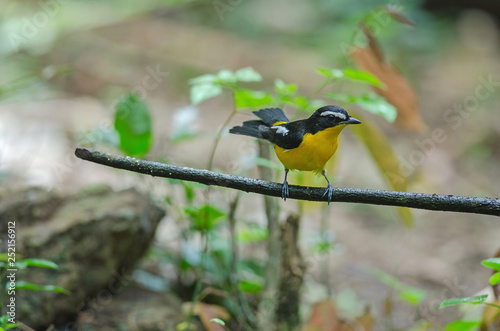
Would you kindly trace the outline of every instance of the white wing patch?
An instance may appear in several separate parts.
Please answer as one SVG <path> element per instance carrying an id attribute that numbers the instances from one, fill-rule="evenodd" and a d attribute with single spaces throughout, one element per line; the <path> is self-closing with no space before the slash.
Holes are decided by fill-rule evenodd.
<path id="1" fill-rule="evenodd" d="M 275 129 L 277 134 L 283 134 L 281 135 L 286 136 L 289 132 L 289 131 L 286 127 L 282 126 L 274 126 L 270 128 Z"/>
<path id="2" fill-rule="evenodd" d="M 325 111 L 321 113 L 320 116 L 327 116 L 332 115 L 343 120 L 345 120 L 347 119 L 345 114 L 337 112 L 329 111 Z"/>

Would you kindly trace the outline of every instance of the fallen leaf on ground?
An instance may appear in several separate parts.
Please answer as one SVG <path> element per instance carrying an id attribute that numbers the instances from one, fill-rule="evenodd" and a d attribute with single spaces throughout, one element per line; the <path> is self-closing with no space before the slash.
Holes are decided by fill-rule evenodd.
<path id="1" fill-rule="evenodd" d="M 201 302 L 196 302 L 193 311 L 195 315 L 199 316 L 201 322 L 207 331 L 225 331 L 226 329 L 221 325 L 217 323 L 210 321 L 215 318 L 220 319 L 226 321 L 230 319 L 230 315 L 228 311 L 224 307 L 217 305 L 208 304 Z M 189 311 L 191 308 L 192 302 L 184 303 L 184 311 Z"/>
<path id="2" fill-rule="evenodd" d="M 312 308 L 311 315 L 303 331 L 339 331 L 340 323 L 337 310 L 331 300 L 325 298 L 325 300 L 315 303 Z"/>

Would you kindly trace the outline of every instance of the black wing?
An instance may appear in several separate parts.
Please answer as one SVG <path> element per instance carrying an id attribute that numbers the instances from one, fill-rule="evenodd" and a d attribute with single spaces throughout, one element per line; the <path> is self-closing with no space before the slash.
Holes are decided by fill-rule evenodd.
<path id="1" fill-rule="evenodd" d="M 284 122 L 288 123 L 290 122 L 284 113 L 282 109 L 278 108 L 267 108 L 265 109 L 260 109 L 259 111 L 255 111 L 253 112 L 257 117 L 261 118 L 264 123 L 268 126 L 271 127 L 277 122 Z"/>
<path id="2" fill-rule="evenodd" d="M 293 149 L 298 147 L 301 143 L 305 134 L 305 130 L 304 121 L 293 121 L 295 122 L 284 124 L 278 125 L 270 127 L 260 126 L 259 128 L 262 138 L 263 138 L 273 143 L 282 148 L 287 149 Z"/>
<path id="3" fill-rule="evenodd" d="M 230 133 L 244 135 L 267 140 L 285 149 L 291 149 L 296 148 L 301 144 L 305 131 L 305 120 L 295 121 L 291 124 L 281 108 L 267 108 L 252 112 L 257 116 L 263 120 L 256 120 L 246 121 L 240 126 L 236 126 L 229 130 Z M 284 122 L 287 124 L 273 125 L 278 122 Z"/>

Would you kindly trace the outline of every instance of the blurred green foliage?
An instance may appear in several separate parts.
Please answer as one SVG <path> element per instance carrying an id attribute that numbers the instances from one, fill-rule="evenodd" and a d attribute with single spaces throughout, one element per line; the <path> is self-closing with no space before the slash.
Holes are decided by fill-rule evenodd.
<path id="1" fill-rule="evenodd" d="M 60 60 L 57 64 L 50 64 L 51 53 L 63 41 L 82 31 L 103 27 L 142 15 L 150 15 L 160 18 L 169 15 L 172 9 L 190 9 L 188 16 L 181 10 L 175 15 L 176 20 L 228 31 L 245 38 L 284 44 L 291 47 L 308 47 L 339 67 L 316 69 L 323 80 L 311 94 L 304 96 L 302 86 L 297 82 L 285 82 L 278 78 L 271 84 L 262 83 L 262 76 L 250 67 L 232 71 L 225 69 L 213 74 L 207 74 L 191 79 L 190 102 L 197 107 L 204 101 L 227 92 L 233 97 L 235 111 L 246 111 L 268 106 L 289 107 L 295 110 L 293 118 L 310 113 L 330 100 L 346 105 L 355 105 L 392 123 L 397 115 L 396 109 L 383 98 L 373 93 L 364 93 L 364 85 L 384 88 L 383 84 L 370 73 L 352 68 L 345 50 L 354 42 L 367 43 L 356 34 L 358 23 L 364 19 L 377 28 L 377 38 L 389 47 L 386 55 L 411 76 L 417 69 L 406 70 L 409 65 L 404 60 L 408 54 L 418 58 L 433 56 L 432 50 L 449 42 L 452 29 L 446 20 L 431 20 L 429 14 L 419 9 L 420 1 L 402 2 L 395 3 L 398 10 L 410 12 L 413 20 L 425 27 L 425 31 L 403 30 L 382 12 L 373 11 L 367 19 L 369 9 L 388 3 L 382 0 L 360 1 L 341 0 L 335 2 L 327 0 L 299 1 L 290 6 L 279 16 L 270 15 L 273 3 L 253 1 L 229 2 L 225 12 L 217 11 L 213 1 L 165 0 L 148 0 L 143 2 L 111 0 L 111 1 L 61 2 L 60 6 L 47 9 L 42 2 L 3 1 L 4 9 L 0 14 L 0 57 L 3 65 L 0 69 L 0 101 L 12 101 L 42 99 L 60 95 L 66 91 L 54 81 L 59 77 L 72 73 L 73 65 Z M 183 191 L 181 204 L 178 196 L 169 193 L 164 199 L 172 208 L 180 226 L 184 222 L 189 225 L 183 236 L 179 255 L 164 251 L 154 253 L 173 264 L 180 275 L 193 274 L 199 267 L 203 269 L 209 284 L 230 292 L 229 276 L 232 252 L 225 232 L 229 215 L 224 204 L 218 201 L 212 204 L 203 203 L 199 184 L 167 180 L 167 184 Z M 113 144 L 127 155 L 144 156 L 152 149 L 154 119 L 145 101 L 132 93 L 121 98 L 115 109 L 114 128 L 116 132 L 98 131 L 105 137 L 99 142 Z M 364 127 L 364 132 L 354 132 L 366 148 L 392 188 L 404 190 L 406 186 L 394 170 L 395 155 L 387 138 L 374 126 Z M 259 296 L 265 283 L 263 262 L 260 258 L 241 258 L 236 265 L 238 287 L 242 292 Z M 373 275 L 399 294 L 399 299 L 414 305 L 420 304 L 426 295 L 424 291 L 408 286 L 391 275 L 376 270 Z M 261 245 L 268 235 L 267 229 L 238 214 L 239 227 L 235 238 L 238 245 Z M 172 126 L 172 135 L 168 138 L 170 143 L 176 144 L 199 137 L 199 131 L 188 125 L 180 125 L 176 122 Z M 333 238 L 323 235 L 311 245 L 315 253 L 327 254 L 336 248 Z M 18 261 L 18 269 L 33 266 L 53 268 L 51 261 L 31 259 Z M 18 282 L 18 289 L 44 290 L 66 293 L 61 288 Z M 447 326 L 446 330 L 470 330 L 478 325 L 473 321 L 455 321 Z M 280 165 L 270 160 L 256 157 L 248 166 L 260 165 L 279 170 Z M 449 300 L 445 306 L 463 302 L 482 303 L 487 297 L 471 297 Z M 210 250 L 206 251 L 191 243 L 202 234 L 206 234 Z M 37 24 L 33 15 L 49 15 L 50 10 L 58 12 L 45 24 Z M 237 298 L 230 298 L 228 306 L 235 315 L 239 314 Z M 188 116 L 178 121 L 187 124 L 196 112 L 191 109 L 182 110 Z M 410 225 L 412 217 L 408 210 L 400 209 L 400 216 Z M 496 272 L 490 279 L 492 285 L 500 282 L 500 273 Z M 490 260 L 485 265 L 498 271 L 498 261 Z M 359 94 L 357 88 L 344 90 L 347 83 L 361 86 Z M 0 327 L 9 328 L 3 315 L 0 319 Z M 113 133 L 118 133 L 120 143 L 114 141 Z M 330 91 L 322 92 L 328 86 Z"/>
<path id="2" fill-rule="evenodd" d="M 380 270 L 372 269 L 372 275 L 382 282 L 387 285 L 399 294 L 399 299 L 408 303 L 415 306 L 420 304 L 427 296 L 427 291 L 413 287 L 405 284 L 393 276 Z"/>
<path id="3" fill-rule="evenodd" d="M 127 95 L 119 101 L 116 107 L 115 118 L 115 128 L 120 138 L 120 149 L 127 154 L 133 156 L 145 155 L 150 149 L 152 141 L 152 133 L 151 120 L 149 110 L 143 100 L 134 94 Z"/>
<path id="4" fill-rule="evenodd" d="M 61 287 L 53 285 L 41 285 L 17 279 L 13 289 L 9 280 L 7 283 L 5 289 L 0 289 L 4 293 L 10 293 L 6 298 L 15 297 L 15 291 L 23 290 L 38 291 L 44 291 L 55 292 L 70 295 L 69 291 Z M 18 258 L 15 263 L 15 267 L 9 269 L 23 270 L 29 267 L 37 267 L 53 269 L 58 269 L 58 265 L 53 262 L 48 260 L 35 258 L 19 259 L 19 255 L 15 257 Z M 8 273 L 8 262 L 9 258 L 7 253 L 0 253 L 0 284 L 2 284 Z M 20 325 L 20 322 L 13 323 L 9 322 L 10 316 L 8 314 L 0 316 L 0 331 L 12 329 Z M 0 303 L 0 311 L 4 312 L 3 307 L 9 302 L 3 302 L 3 299 Z M 4 298 L 2 294 L 1 298 Z"/>

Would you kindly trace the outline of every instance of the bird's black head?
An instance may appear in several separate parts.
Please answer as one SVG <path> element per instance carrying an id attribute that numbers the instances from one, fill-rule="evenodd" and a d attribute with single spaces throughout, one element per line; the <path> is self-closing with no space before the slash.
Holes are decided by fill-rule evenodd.
<path id="1" fill-rule="evenodd" d="M 340 125 L 355 124 L 360 124 L 360 121 L 352 117 L 348 114 L 346 110 L 339 106 L 333 106 L 329 105 L 320 108 L 314 112 L 308 120 L 309 124 L 314 124 L 316 130 L 319 131 L 328 128 Z"/>

